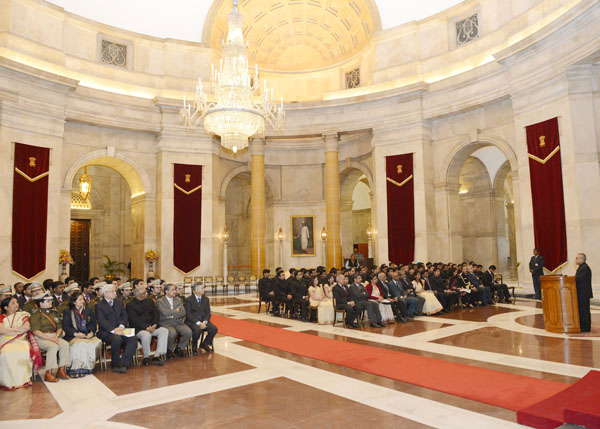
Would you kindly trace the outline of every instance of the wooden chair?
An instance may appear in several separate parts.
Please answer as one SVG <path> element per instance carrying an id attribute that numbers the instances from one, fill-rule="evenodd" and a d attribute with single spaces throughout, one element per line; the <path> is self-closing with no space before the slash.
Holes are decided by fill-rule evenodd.
<path id="1" fill-rule="evenodd" d="M 257 293 L 257 297 L 259 295 L 258 286 L 258 280 L 256 276 L 252 275 L 249 278 L 249 280 L 246 285 L 246 293 L 250 293 L 252 287 L 254 287 Z"/>
<path id="2" fill-rule="evenodd" d="M 211 289 L 212 287 L 212 293 L 214 296 L 216 292 L 216 288 L 213 282 L 213 277 L 211 276 L 204 276 L 204 288 L 206 289 L 210 287 Z"/>
<path id="3" fill-rule="evenodd" d="M 187 276 L 183 278 L 184 295 L 191 295 L 192 291 L 193 281 L 193 277 L 189 276 Z"/>
<path id="4" fill-rule="evenodd" d="M 512 295 L 512 299 L 513 299 L 512 303 L 515 304 L 516 300 L 515 292 L 516 286 L 510 286 L 506 285 Z M 500 273 L 495 273 L 494 276 L 494 281 L 503 284 L 503 275 Z M 498 297 L 496 295 L 495 299 L 496 303 L 498 301 Z"/>
<path id="5" fill-rule="evenodd" d="M 238 276 L 237 280 L 234 285 L 234 294 L 235 294 L 237 290 L 238 295 L 239 293 L 240 285 L 244 284 L 245 286 L 246 280 L 246 276 Z"/>
<path id="6" fill-rule="evenodd" d="M 224 286 L 224 277 L 222 276 L 216 276 L 215 278 L 215 282 L 213 286 L 213 289 L 218 291 L 218 288 Z"/>
<path id="7" fill-rule="evenodd" d="M 345 309 L 339 309 L 337 308 L 335 298 L 333 298 L 334 316 L 333 322 L 332 326 L 334 326 L 338 323 L 337 318 L 338 314 L 342 314 L 343 319 L 342 320 L 344 328 L 346 328 L 346 313 Z"/>

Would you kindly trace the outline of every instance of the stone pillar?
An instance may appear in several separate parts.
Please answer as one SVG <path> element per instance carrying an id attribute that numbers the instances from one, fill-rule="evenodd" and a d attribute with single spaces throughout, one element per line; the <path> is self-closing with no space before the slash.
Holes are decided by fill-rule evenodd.
<path id="1" fill-rule="evenodd" d="M 250 209 L 251 227 L 251 232 L 250 236 L 251 242 L 251 259 L 252 273 L 258 277 L 265 266 L 265 229 L 266 225 L 265 204 L 265 174 L 264 161 L 265 139 L 253 139 L 250 144 L 249 148 L 251 156 L 250 164 L 251 176 L 251 205 Z"/>
<path id="2" fill-rule="evenodd" d="M 145 195 L 142 194 L 131 198 L 131 216 L 132 222 L 131 245 L 131 274 L 132 278 L 146 278 L 145 273 L 145 262 L 144 258 L 145 248 L 145 228 L 146 206 Z"/>
<path id="3" fill-rule="evenodd" d="M 338 139 L 337 135 L 324 135 L 325 153 L 325 179 L 326 215 L 327 241 L 327 270 L 333 267 L 342 268 L 342 254 L 340 228 L 340 187 L 339 174 L 338 151 Z"/>

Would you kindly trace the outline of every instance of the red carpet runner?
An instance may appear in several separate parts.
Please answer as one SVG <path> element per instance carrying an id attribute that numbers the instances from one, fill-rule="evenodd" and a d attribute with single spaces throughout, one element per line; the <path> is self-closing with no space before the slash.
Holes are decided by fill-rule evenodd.
<path id="1" fill-rule="evenodd" d="M 374 347 L 330 339 L 213 315 L 211 320 L 219 327 L 219 333 L 280 350 L 412 384 L 430 389 L 516 411 L 537 403 L 566 389 L 570 385 L 486 369 Z"/>

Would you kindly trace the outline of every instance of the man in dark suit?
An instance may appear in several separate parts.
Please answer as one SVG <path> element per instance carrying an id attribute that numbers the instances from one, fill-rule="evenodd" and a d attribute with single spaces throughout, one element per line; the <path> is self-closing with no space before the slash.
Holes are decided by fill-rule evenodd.
<path id="1" fill-rule="evenodd" d="M 582 253 L 578 253 L 576 256 L 576 265 L 578 266 L 575 277 L 576 277 L 576 285 L 578 301 L 580 328 L 581 332 L 591 332 L 590 298 L 593 298 L 592 283 L 592 272 L 586 261 L 586 255 Z"/>
<path id="2" fill-rule="evenodd" d="M 19 305 L 19 307 L 21 310 L 23 306 L 27 301 L 23 291 L 24 290 L 24 286 L 23 282 L 16 282 L 14 285 L 14 293 L 13 297 L 16 298 Z"/>
<path id="3" fill-rule="evenodd" d="M 382 322 L 382 317 L 380 312 L 378 303 L 368 300 L 369 294 L 361 282 L 363 277 L 359 273 L 356 278 L 356 279 L 351 275 L 347 277 L 347 280 L 350 285 L 348 289 L 351 299 L 355 302 L 360 312 L 365 308 L 367 311 L 371 327 L 379 328 L 386 326 Z"/>
<path id="4" fill-rule="evenodd" d="M 496 282 L 495 277 L 496 265 L 490 265 L 488 269 L 483 274 L 483 285 L 490 288 L 492 292 L 496 291 L 498 295 L 499 302 L 503 302 L 510 303 L 510 294 L 507 285 L 502 283 Z"/>
<path id="5" fill-rule="evenodd" d="M 417 299 L 413 297 L 409 297 L 400 281 L 400 274 L 398 269 L 392 271 L 392 279 L 386 283 L 387 288 L 380 286 L 385 298 L 392 301 L 392 309 L 396 318 L 396 320 L 403 323 L 407 321 L 412 321 L 414 320 L 413 316 L 415 307 L 417 303 Z M 381 272 L 381 279 L 385 278 Z M 382 284 L 382 279 L 378 282 Z"/>
<path id="6" fill-rule="evenodd" d="M 294 306 L 300 306 L 300 320 L 306 321 L 307 316 L 308 312 L 308 289 L 306 285 L 303 280 L 303 274 L 302 270 L 296 271 L 294 276 L 292 276 L 288 279 L 290 290 L 292 297 L 292 302 Z"/>
<path id="7" fill-rule="evenodd" d="M 60 281 L 55 281 L 57 282 L 52 282 L 51 286 L 53 293 L 52 292 L 53 302 L 53 306 L 56 308 L 64 301 L 69 299 L 65 291 L 64 293 L 65 285 L 64 283 Z"/>
<path id="8" fill-rule="evenodd" d="M 439 268 L 435 268 L 432 276 L 429 277 L 428 280 L 434 293 L 444 308 L 444 312 L 451 312 L 452 307 L 455 305 L 459 297 L 459 293 L 450 289 L 446 284 L 446 282 L 442 279 L 441 275 L 441 271 Z"/>
<path id="9" fill-rule="evenodd" d="M 355 328 L 359 328 L 358 324 L 354 322 L 360 312 L 355 301 L 351 298 L 349 290 L 346 284 L 346 280 L 344 276 L 339 273 L 336 278 L 337 284 L 334 285 L 333 290 L 333 295 L 335 300 L 336 308 L 341 310 L 343 308 L 346 312 L 346 319 L 345 321 L 346 325 Z"/>
<path id="10" fill-rule="evenodd" d="M 124 330 L 127 326 L 128 322 L 128 317 L 124 305 L 120 300 L 116 298 L 117 293 L 115 285 L 109 284 L 104 286 L 102 291 L 103 297 L 95 306 L 96 318 L 98 325 L 97 337 L 111 346 L 111 364 L 113 371 L 120 373 L 126 373 L 127 369 L 131 364 L 132 358 L 137 344 L 137 340 L 136 336 L 128 337 L 124 335 Z M 121 348 L 125 348 L 124 349 L 121 355 Z"/>
<path id="11" fill-rule="evenodd" d="M 263 269 L 263 276 L 258 282 L 258 288 L 259 292 L 260 300 L 266 303 L 266 304 L 271 303 L 271 313 L 275 313 L 275 293 L 273 289 L 272 280 L 270 277 L 270 269 Z"/>
<path id="12" fill-rule="evenodd" d="M 273 284 L 273 289 L 275 296 L 275 310 L 273 314 L 276 316 L 280 316 L 280 312 L 279 307 L 280 304 L 285 304 L 287 308 L 291 308 L 291 304 L 292 296 L 288 287 L 285 277 L 285 273 L 283 270 L 278 273 L 278 275 Z"/>
<path id="13" fill-rule="evenodd" d="M 209 298 L 205 296 L 203 284 L 197 283 L 194 287 L 194 293 L 186 298 L 184 306 L 186 316 L 185 323 L 192 331 L 192 354 L 197 356 L 197 349 L 198 341 L 201 335 L 202 331 L 206 331 L 207 335 L 199 346 L 207 352 L 213 352 L 213 340 L 219 329 L 210 321 L 211 313 Z"/>
<path id="14" fill-rule="evenodd" d="M 541 290 L 541 285 L 540 278 L 543 274 L 544 261 L 544 257 L 540 253 L 539 248 L 533 248 L 533 255 L 530 260 L 529 264 L 529 268 L 532 275 L 533 285 L 535 293 L 535 299 L 540 300 L 542 299 Z"/>
<path id="15" fill-rule="evenodd" d="M 425 303 L 425 298 L 417 295 L 413 286 L 412 281 L 408 275 L 405 271 L 401 271 L 399 279 L 400 284 L 408 297 L 413 298 L 415 303 L 414 310 L 412 314 L 409 307 L 408 313 L 411 318 L 414 315 L 421 315 L 423 307 Z M 407 305 L 411 305 L 410 304 L 407 300 Z"/>

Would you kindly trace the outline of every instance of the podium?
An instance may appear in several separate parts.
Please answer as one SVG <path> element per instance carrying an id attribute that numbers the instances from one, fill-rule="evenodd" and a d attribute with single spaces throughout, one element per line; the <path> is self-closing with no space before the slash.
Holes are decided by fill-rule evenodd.
<path id="1" fill-rule="evenodd" d="M 571 276 L 550 275 L 548 276 L 540 276 L 543 301 L 543 310 L 545 330 L 554 333 L 580 333 L 580 327 L 577 294 L 576 290 L 575 277 Z"/>

